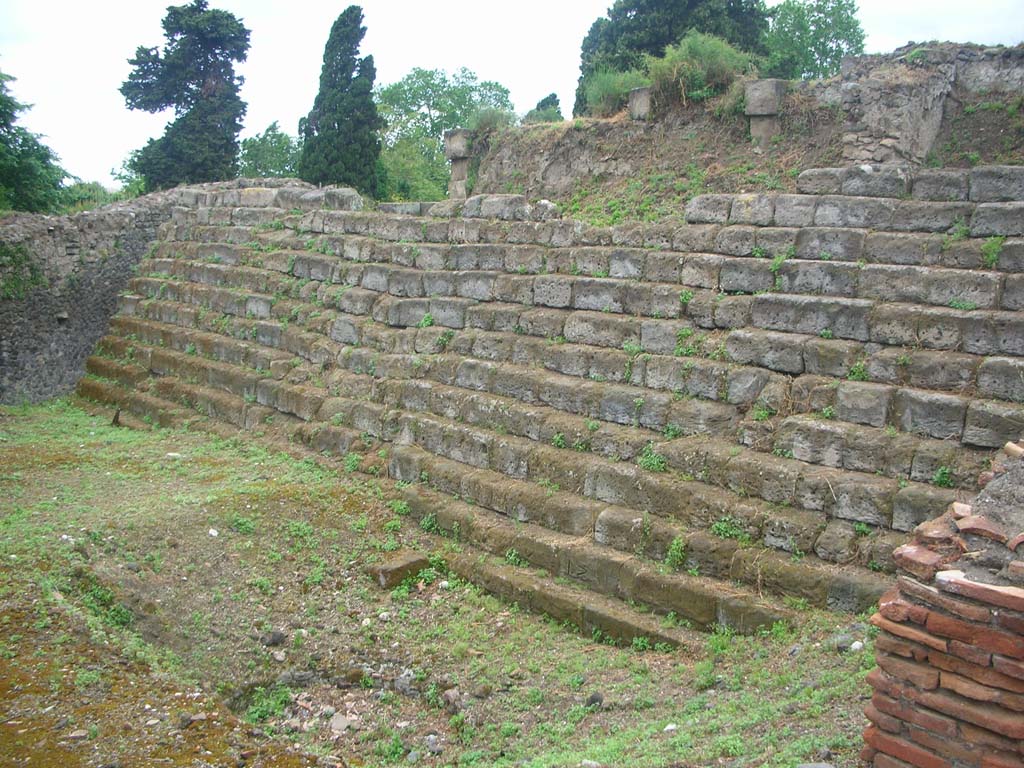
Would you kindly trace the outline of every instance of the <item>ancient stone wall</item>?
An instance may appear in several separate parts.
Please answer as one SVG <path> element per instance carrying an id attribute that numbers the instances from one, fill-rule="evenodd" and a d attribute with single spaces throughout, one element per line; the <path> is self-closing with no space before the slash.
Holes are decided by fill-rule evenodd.
<path id="1" fill-rule="evenodd" d="M 158 226 L 168 220 L 175 206 L 194 202 L 194 192 L 170 191 L 69 216 L 13 214 L 0 220 L 0 244 L 6 257 L 0 261 L 0 403 L 35 402 L 71 391 L 85 371 L 85 361 L 109 326 L 121 292 L 157 236 Z M 245 184 L 271 185 L 273 180 L 211 184 L 200 188 L 230 188 Z"/>
<path id="2" fill-rule="evenodd" d="M 900 571 L 896 585 L 883 597 L 872 623 L 880 630 L 875 642 L 878 667 L 868 676 L 874 694 L 865 712 L 872 723 L 865 733 L 866 747 L 862 756 L 878 768 L 901 768 L 909 764 L 921 768 L 1009 768 L 1024 765 L 1024 512 L 1021 504 L 1024 485 L 1024 465 L 1019 447 L 1011 443 L 1012 457 L 1002 455 L 1000 473 L 970 505 L 955 502 L 943 516 L 918 526 L 912 542 L 895 551 Z"/>
<path id="3" fill-rule="evenodd" d="M 411 514 L 463 541 L 466 575 L 513 599 L 602 632 L 673 639 L 656 618 L 631 610 L 630 601 L 706 628 L 719 623 L 750 631 L 790 616 L 783 597 L 838 609 L 864 611 L 890 587 L 896 550 L 917 526 L 972 495 L 996 448 L 1024 433 L 1024 169 L 998 166 L 953 172 L 867 166 L 807 171 L 798 180 L 799 194 L 699 195 L 686 207 L 687 224 L 601 228 L 559 218 L 554 206 L 513 195 L 475 196 L 461 202 L 365 210 L 355 193 L 278 188 L 189 192 L 192 207 L 178 207 L 130 285 L 78 391 L 165 424 L 216 422 L 331 454 L 402 482 Z M 509 551 L 551 575 L 546 581 L 508 568 Z"/>

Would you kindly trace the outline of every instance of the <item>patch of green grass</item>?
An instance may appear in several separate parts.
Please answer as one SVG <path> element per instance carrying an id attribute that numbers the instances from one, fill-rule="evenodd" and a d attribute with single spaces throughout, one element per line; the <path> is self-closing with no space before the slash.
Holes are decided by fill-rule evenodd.
<path id="1" fill-rule="evenodd" d="M 981 246 L 981 254 L 983 262 L 988 269 L 996 269 L 998 266 L 1003 246 L 1006 240 L 1006 236 L 994 236 L 986 239 Z"/>
<path id="2" fill-rule="evenodd" d="M 711 525 L 710 532 L 719 538 L 735 540 L 743 544 L 749 544 L 752 540 L 750 535 L 745 529 L 740 521 L 731 516 L 723 516 Z"/>
<path id="3" fill-rule="evenodd" d="M 293 696 L 291 690 L 282 684 L 267 688 L 258 686 L 253 693 L 250 704 L 246 710 L 244 719 L 251 724 L 258 724 L 275 717 L 280 717 L 291 703 Z"/>
<path id="4" fill-rule="evenodd" d="M 932 477 L 932 483 L 938 487 L 949 488 L 955 487 L 955 482 L 952 469 L 947 466 L 939 466 Z"/>
<path id="5" fill-rule="evenodd" d="M 667 471 L 668 465 L 666 457 L 660 454 L 655 451 L 652 443 L 647 443 L 642 450 L 637 460 L 637 464 L 643 469 L 652 472 L 662 473 Z"/>

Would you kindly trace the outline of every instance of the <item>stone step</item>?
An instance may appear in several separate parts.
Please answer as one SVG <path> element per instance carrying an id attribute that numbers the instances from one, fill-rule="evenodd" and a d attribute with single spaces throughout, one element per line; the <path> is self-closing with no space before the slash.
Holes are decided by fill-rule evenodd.
<path id="1" fill-rule="evenodd" d="M 413 509 L 424 485 L 440 493 L 441 503 L 428 506 L 422 515 L 432 514 L 438 526 L 474 543 L 500 522 L 501 530 L 519 538 L 491 549 L 501 557 L 511 547 L 528 559 L 539 542 L 578 542 L 591 549 L 615 551 L 617 559 L 664 564 L 670 549 L 676 552 L 669 565 L 658 565 L 656 570 L 682 577 L 676 570 L 748 584 L 754 587 L 807 600 L 811 604 L 855 611 L 870 604 L 886 588 L 887 580 L 861 568 L 824 564 L 811 555 L 800 559 L 682 525 L 672 520 L 615 505 L 581 501 L 564 492 L 508 481 L 487 470 L 474 470 L 416 447 L 397 444 L 392 448 L 389 471 L 393 478 L 418 485 L 407 490 L 407 499 Z M 473 531 L 482 521 L 483 533 Z"/>
<path id="2" fill-rule="evenodd" d="M 306 295 L 320 306 L 336 306 L 347 314 L 367 315 L 393 326 L 412 326 L 428 321 L 447 327 L 504 328 L 524 334 L 629 351 L 621 356 L 623 370 L 628 360 L 653 353 L 711 357 L 793 375 L 806 374 L 908 384 L 920 388 L 955 391 L 973 388 L 996 399 L 1023 400 L 1024 362 L 1010 357 L 986 358 L 976 354 L 909 349 L 881 349 L 871 343 L 836 339 L 827 327 L 816 336 L 786 331 L 744 328 L 723 332 L 698 332 L 685 321 L 641 319 L 612 314 L 553 308 L 518 311 L 513 303 L 472 304 L 472 299 L 457 301 L 387 299 L 385 294 L 363 288 L 346 290 L 342 287 Z M 276 300 L 259 294 L 236 295 L 193 291 L 152 278 L 140 278 L 132 285 L 152 296 L 195 296 L 213 309 L 238 314 L 242 308 L 255 317 L 282 316 L 294 306 L 283 304 L 274 311 Z M 968 431 L 970 436 L 987 440 L 976 444 L 996 448 L 1020 430 L 1021 409 L 1003 408 L 1004 414 L 995 414 L 990 407 L 976 417 L 988 421 L 1010 418 L 1016 423 L 989 436 L 981 425 Z M 338 340 L 355 343 L 360 332 L 353 326 L 346 326 Z M 779 295 L 772 300 L 793 298 Z"/>
<path id="3" fill-rule="evenodd" d="M 537 343 L 516 333 L 482 332 L 473 337 L 422 328 L 415 336 L 424 342 L 405 346 L 406 353 L 431 353 L 444 338 L 444 348 L 467 358 L 477 354 L 498 358 L 540 361 L 543 366 L 564 370 L 571 377 L 589 376 L 586 382 L 558 380 L 558 374 L 543 374 L 552 388 L 572 391 L 570 401 L 579 402 L 583 391 L 591 398 L 608 394 L 626 404 L 617 415 L 550 404 L 579 414 L 629 424 L 637 417 L 632 402 L 645 401 L 638 424 L 660 431 L 674 423 L 686 432 L 730 429 L 735 423 L 736 406 L 747 406 L 755 418 L 778 413 L 813 412 L 843 421 L 878 427 L 886 426 L 940 440 L 954 439 L 974 446 L 996 447 L 1019 438 L 1024 426 L 1024 408 L 1016 405 L 894 385 L 830 379 L 812 375 L 800 376 L 791 383 L 785 376 L 767 376 L 750 367 L 701 358 L 677 358 L 634 351 L 603 351 L 590 345 Z M 341 343 L 381 347 L 382 340 L 402 333 L 367 325 L 369 321 L 327 312 L 315 319 L 320 330 Z M 502 377 L 496 363 L 466 361 L 463 379 Z M 306 335 L 305 343 L 292 348 L 301 355 L 303 347 L 316 349 L 315 361 L 322 362 L 336 357 L 329 344 L 315 335 Z M 270 323 L 255 323 L 247 331 L 269 346 L 280 346 L 275 337 L 288 333 Z M 1015 367 L 997 365 L 996 359 L 981 366 L 987 381 L 1008 379 Z M 293 316 L 309 318 L 320 313 L 310 305 L 294 305 Z M 167 320 L 162 303 L 148 307 L 147 316 Z M 625 380 L 627 372 L 631 386 L 617 388 L 604 380 Z M 923 381 L 928 371 L 922 359 L 914 379 Z M 522 399 L 536 403 L 540 396 L 533 386 Z M 365 365 L 365 354 L 351 356 L 348 363 Z M 124 311 L 139 311 L 138 303 L 129 304 Z M 670 403 L 663 391 L 673 392 Z M 614 409 L 614 401 L 608 400 L 608 409 Z M 406 364 L 423 364 L 407 359 Z"/>

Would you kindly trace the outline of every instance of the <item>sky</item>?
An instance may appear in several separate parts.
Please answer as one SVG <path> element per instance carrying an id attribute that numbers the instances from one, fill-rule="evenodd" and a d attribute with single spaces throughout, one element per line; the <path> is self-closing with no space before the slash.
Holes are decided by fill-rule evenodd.
<path id="1" fill-rule="evenodd" d="M 127 109 L 118 89 L 131 71 L 127 61 L 139 46 L 163 47 L 161 22 L 169 4 L 185 4 L 186 0 L 3 0 L 0 4 L 0 70 L 18 79 L 7 86 L 17 100 L 34 106 L 17 121 L 56 151 L 65 170 L 82 179 L 116 187 L 110 171 L 119 168 L 129 153 L 161 134 L 172 114 L 153 115 Z M 519 0 L 499 3 L 480 0 L 361 0 L 367 32 L 360 53 L 374 55 L 378 86 L 397 81 L 415 67 L 453 72 L 465 65 L 483 80 L 495 80 L 508 88 L 520 116 L 550 92 L 558 93 L 564 114 L 571 113 L 579 67 L 580 45 L 594 19 L 606 13 L 613 0 Z M 275 119 L 282 130 L 295 134 L 299 118 L 308 113 L 317 92 L 324 45 L 333 21 L 347 5 L 320 0 L 211 0 L 210 5 L 236 14 L 251 31 L 249 56 L 237 71 L 246 79 L 240 96 L 249 104 L 242 138 L 260 133 Z M 944 40 L 1011 45 L 1024 41 L 1024 0 L 860 0 L 858 16 L 866 34 L 867 53 L 888 52 L 910 41 Z"/>

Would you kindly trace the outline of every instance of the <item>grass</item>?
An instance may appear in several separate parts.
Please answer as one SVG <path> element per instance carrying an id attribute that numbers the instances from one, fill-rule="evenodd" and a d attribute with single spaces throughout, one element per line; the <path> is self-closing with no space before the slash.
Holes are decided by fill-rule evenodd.
<path id="1" fill-rule="evenodd" d="M 18 608 L 29 613 L 3 641 L 3 677 L 15 674 L 38 647 L 69 671 L 61 691 L 104 689 L 103 707 L 151 693 L 152 683 L 119 686 L 117 677 L 154 669 L 176 692 L 191 678 L 231 695 L 241 693 L 237 713 L 264 734 L 281 733 L 288 718 L 306 718 L 287 685 L 274 683 L 285 669 L 318 671 L 328 658 L 329 676 L 302 689 L 315 708 L 353 696 L 361 726 L 334 745 L 325 722 L 280 738 L 316 755 L 339 749 L 368 765 L 402 765 L 409 749 L 432 731 L 444 738 L 446 764 L 545 767 L 594 762 L 652 768 L 679 763 L 705 766 L 722 758 L 775 768 L 813 761 L 819 750 L 830 749 L 837 766 L 855 766 L 871 650 L 844 656 L 828 651 L 828 638 L 857 621 L 853 617 L 810 610 L 800 613 L 801 626 L 747 638 L 724 632 L 692 636 L 692 647 L 673 652 L 644 637 L 626 647 L 608 645 L 495 599 L 444 571 L 443 556 L 397 591 L 380 590 L 364 571 L 384 555 L 375 545 L 390 536 L 406 548 L 456 547 L 404 522 L 411 510 L 386 482 L 294 459 L 256 441 L 223 440 L 181 431 L 138 432 L 109 427 L 109 414 L 95 417 L 66 401 L 0 412 L 0 617 Z M 109 668 L 62 657 L 54 625 L 83 626 Z M 456 722 L 439 704 L 447 685 L 467 691 L 487 687 L 492 693 L 472 701 Z M 121 744 L 101 723 L 131 721 L 131 717 L 99 718 L 95 747 L 116 757 Z M 369 678 L 358 665 L 353 686 L 341 692 L 330 680 L 353 658 L 375 671 Z M 409 669 L 418 695 L 380 695 L 404 669 Z M 135 619 L 126 627 L 104 621 L 106 609 L 130 604 Z M 280 627 L 287 633 L 280 651 L 262 646 L 255 636 Z M 666 566 L 681 567 L 686 553 L 681 541 L 670 546 Z M 47 628 L 19 641 L 37 622 L 36 605 L 44 608 Z M 524 548 L 506 554 L 508 563 L 524 563 Z M 159 607 L 139 589 L 159 588 Z M 588 697 L 600 691 L 605 706 L 587 706 Z M 129 576 L 128 563 L 143 564 L 138 579 Z M 721 532 L 732 534 L 738 523 L 722 520 Z M 787 652 L 796 644 L 803 649 L 795 661 Z M 286 653 L 286 664 L 273 661 L 272 652 Z M 159 575 L 145 563 L 161 561 Z"/>

